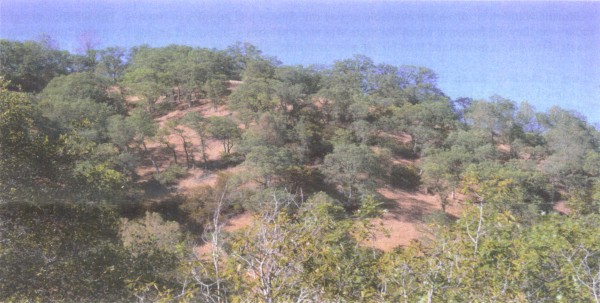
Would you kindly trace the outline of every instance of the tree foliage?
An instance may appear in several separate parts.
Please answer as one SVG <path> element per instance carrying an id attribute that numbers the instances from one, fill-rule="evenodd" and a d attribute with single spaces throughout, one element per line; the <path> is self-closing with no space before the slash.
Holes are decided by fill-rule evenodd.
<path id="1" fill-rule="evenodd" d="M 519 104 L 499 96 L 477 101 L 467 97 L 451 100 L 438 87 L 436 73 L 424 67 L 383 65 L 361 55 L 322 67 L 285 66 L 249 43 L 238 43 L 223 51 L 177 45 L 96 50 L 90 40 L 77 56 L 58 50 L 48 38 L 39 43 L 0 40 L 0 290 L 0 301 L 300 302 L 599 302 L 600 134 L 582 115 L 556 107 L 541 114 L 526 102 Z M 423 236 L 393 250 L 379 251 L 370 242 L 389 233 L 375 224 L 380 219 L 408 220 Z M 418 203 L 403 203 L 405 195 L 437 195 L 443 214 Z M 213 142 L 223 146 L 223 154 L 209 157 L 208 150 Z M 390 191 L 402 198 L 388 199 Z"/>
<path id="2" fill-rule="evenodd" d="M 39 92 L 55 77 L 59 75 L 64 75 L 68 73 L 70 66 L 69 57 L 67 52 L 57 50 L 50 44 L 31 41 L 20 42 L 1 39 L 0 42 L 0 75 L 11 83 L 9 87 L 12 90 L 22 90 L 26 92 Z"/>
<path id="3" fill-rule="evenodd" d="M 321 170 L 327 180 L 333 184 L 338 185 L 341 191 L 347 199 L 347 203 L 355 202 L 359 198 L 361 194 L 366 194 L 372 189 L 375 184 L 375 179 L 380 173 L 382 167 L 376 155 L 371 151 L 369 147 L 363 145 L 359 146 L 353 145 L 339 145 L 334 147 L 334 151 L 325 157 Z"/>

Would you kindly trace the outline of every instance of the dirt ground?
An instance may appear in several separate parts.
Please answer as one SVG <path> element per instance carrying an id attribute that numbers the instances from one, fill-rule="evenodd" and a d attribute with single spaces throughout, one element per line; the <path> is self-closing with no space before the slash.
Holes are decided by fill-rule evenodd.
<path id="1" fill-rule="evenodd" d="M 386 251 L 409 244 L 413 240 L 422 238 L 426 236 L 424 226 L 428 216 L 441 211 L 439 197 L 419 191 L 411 192 L 389 187 L 379 188 L 378 192 L 386 201 L 386 211 L 382 218 L 371 221 L 377 228 L 371 241 L 364 244 Z M 161 126 L 167 121 L 180 118 L 190 112 L 198 112 L 204 117 L 232 115 L 225 105 L 221 106 L 214 110 L 208 101 L 204 100 L 201 105 L 190 108 L 182 107 L 156 119 Z M 179 181 L 175 187 L 180 193 L 185 193 L 192 188 L 202 185 L 214 185 L 218 176 L 215 171 L 207 172 L 197 166 L 188 170 L 187 176 Z M 154 140 L 148 140 L 146 144 L 162 169 L 168 167 L 173 161 L 173 157 L 162 148 L 161 143 Z M 252 222 L 253 218 L 252 214 L 244 213 L 228 220 L 224 230 L 230 232 L 238 230 L 247 226 Z M 194 157 L 197 162 L 201 160 L 198 135 L 192 130 L 184 126 L 179 127 L 184 130 L 184 135 L 193 146 Z M 221 142 L 214 140 L 208 140 L 207 153 L 209 160 L 218 160 L 221 156 L 223 149 Z M 458 217 L 461 213 L 463 197 L 457 194 L 456 199 L 451 199 L 445 211 L 452 217 Z M 185 156 L 180 136 L 171 135 L 166 139 L 175 146 L 180 164 L 185 164 Z M 155 171 L 151 164 L 147 163 L 139 168 L 137 172 L 141 177 L 141 181 L 149 180 Z M 418 165 L 418 159 L 393 158 L 391 162 L 406 165 Z M 210 252 L 210 248 L 207 244 L 198 247 L 196 253 L 202 255 Z M 243 170 L 240 166 L 227 168 L 223 170 L 234 174 L 239 173 Z M 409 143 L 411 137 L 405 136 L 396 136 L 395 139 L 404 144 Z M 564 202 L 556 204 L 556 210 L 564 213 L 568 212 Z M 232 89 L 240 83 L 229 83 Z"/>
<path id="2" fill-rule="evenodd" d="M 441 209 L 439 205 L 439 197 L 419 192 L 409 192 L 387 187 L 379 189 L 379 194 L 392 203 L 386 203 L 387 209 L 383 217 L 372 222 L 380 229 L 374 233 L 375 237 L 368 245 L 387 251 L 401 245 L 407 245 L 411 240 L 422 238 L 424 234 L 422 226 L 427 216 Z M 191 112 L 197 112 L 205 117 L 232 115 L 224 105 L 214 110 L 206 99 L 200 106 L 176 109 L 156 119 L 161 128 L 166 121 L 180 118 Z M 176 187 L 179 192 L 184 193 L 192 188 L 202 185 L 214 185 L 217 178 L 216 172 L 212 171 L 207 172 L 198 166 L 188 170 L 187 176 L 178 181 Z M 164 146 L 156 140 L 147 140 L 146 145 L 163 170 L 173 163 L 173 158 L 169 153 L 165 153 Z M 245 213 L 230 219 L 224 229 L 229 232 L 241 229 L 249 225 L 253 218 L 251 214 Z M 199 136 L 192 130 L 185 126 L 178 126 L 184 131 L 184 135 L 194 148 L 194 157 L 197 161 L 201 160 Z M 221 156 L 223 149 L 220 141 L 208 140 L 207 153 L 209 160 L 218 160 Z M 166 138 L 175 147 L 180 165 L 185 163 L 185 156 L 182 141 L 179 136 L 172 134 Z M 147 163 L 147 165 L 139 167 L 137 172 L 141 177 L 141 181 L 149 180 L 155 171 L 153 167 Z M 455 216 L 460 215 L 460 205 L 458 201 L 452 201 L 447 209 L 448 213 Z M 418 160 L 410 160 L 398 158 L 392 162 L 407 165 L 416 165 Z M 197 248 L 197 252 L 200 256 L 210 251 L 210 247 L 204 245 Z M 223 170 L 234 174 L 241 171 L 242 167 L 234 167 Z M 399 136 L 398 140 L 403 143 L 408 142 L 410 138 Z"/>
<path id="3" fill-rule="evenodd" d="M 415 192 L 409 192 L 387 187 L 377 190 L 381 195 L 393 203 L 386 207 L 386 211 L 382 218 L 373 220 L 374 225 L 384 230 L 375 231 L 375 237 L 369 244 L 376 248 L 386 251 L 391 250 L 399 246 L 404 246 L 409 244 L 413 240 L 422 238 L 426 235 L 424 225 L 428 216 L 441 211 L 440 201 L 438 195 L 432 195 L 417 191 Z M 450 203 L 446 208 L 446 213 L 452 217 L 456 217 L 460 215 L 462 207 L 461 197 L 457 196 L 455 200 L 450 199 Z"/>
<path id="4" fill-rule="evenodd" d="M 253 214 L 248 213 L 245 213 L 234 216 L 227 221 L 223 227 L 224 232 L 233 232 L 244 228 L 249 226 L 254 220 Z M 212 245 L 208 240 L 207 243 L 202 244 L 195 247 L 194 252 L 196 256 L 200 259 L 207 259 L 211 257 L 212 251 Z"/>
<path id="5" fill-rule="evenodd" d="M 163 128 L 166 121 L 182 118 L 187 114 L 193 112 L 197 112 L 204 117 L 221 116 L 227 116 L 232 114 L 226 108 L 226 106 L 221 106 L 215 111 L 206 99 L 201 106 L 174 110 L 154 120 Z M 165 145 L 154 139 L 151 138 L 146 140 L 146 145 L 152 155 L 157 161 L 160 169 L 165 169 L 175 161 L 170 153 L 164 152 Z M 177 127 L 184 131 L 183 134 L 187 141 L 191 143 L 193 156 L 197 162 L 201 162 L 202 157 L 200 149 L 200 140 L 196 132 L 186 126 L 181 125 Z M 223 151 L 222 142 L 208 138 L 206 152 L 208 160 L 219 160 Z M 169 143 L 174 146 L 177 154 L 179 164 L 185 165 L 185 154 L 182 139 L 176 134 L 172 134 L 166 137 Z M 184 184 L 184 188 L 188 188 L 194 184 L 202 185 L 202 170 L 198 168 L 192 168 L 189 172 L 188 177 L 179 182 Z M 146 162 L 146 165 L 139 166 L 136 172 L 141 178 L 140 181 L 147 181 L 155 171 L 154 167 Z"/>

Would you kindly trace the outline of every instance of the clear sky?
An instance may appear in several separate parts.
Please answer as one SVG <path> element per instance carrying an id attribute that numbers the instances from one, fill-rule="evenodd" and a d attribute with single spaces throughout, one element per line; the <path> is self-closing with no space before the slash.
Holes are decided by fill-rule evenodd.
<path id="1" fill-rule="evenodd" d="M 413 2 L 357 0 L 353 1 L 188 1 L 54 0 L 1 0 L 0 5 L 0 37 L 18 40 L 37 39 L 42 33 L 52 36 L 62 48 L 73 52 L 77 47 L 78 37 L 84 32 L 93 33 L 100 42 L 99 47 L 118 46 L 182 44 L 222 49 L 238 41 L 251 42 L 269 55 L 276 56 L 285 64 L 330 64 L 335 60 L 348 58 L 355 54 L 367 55 L 379 63 L 419 65 L 433 69 L 439 75 L 439 87 L 452 98 L 462 97 L 485 98 L 497 94 L 517 102 L 528 101 L 543 111 L 554 105 L 581 112 L 592 122 L 600 123 L 600 2 Z"/>

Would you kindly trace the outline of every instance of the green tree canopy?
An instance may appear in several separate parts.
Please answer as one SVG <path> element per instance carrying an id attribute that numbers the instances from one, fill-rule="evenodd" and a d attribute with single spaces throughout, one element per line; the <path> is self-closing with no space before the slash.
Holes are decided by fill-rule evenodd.
<path id="1" fill-rule="evenodd" d="M 227 117 L 219 117 L 217 116 L 209 118 L 209 122 L 208 129 L 212 137 L 217 140 L 221 141 L 225 154 L 229 154 L 234 145 L 241 135 L 241 131 L 236 124 L 231 118 Z"/>
<path id="2" fill-rule="evenodd" d="M 323 163 L 320 169 L 325 176 L 327 181 L 338 186 L 340 190 L 347 199 L 348 204 L 354 202 L 361 197 L 360 196 L 368 193 L 372 189 L 376 182 L 375 177 L 384 175 L 381 174 L 382 164 L 378 158 L 371 150 L 368 146 L 362 145 L 343 144 L 334 146 L 334 151 L 330 154 L 326 155 Z"/>
<path id="3" fill-rule="evenodd" d="M 95 70 L 96 73 L 102 76 L 112 80 L 113 83 L 120 81 L 124 73 L 127 66 L 127 52 L 125 48 L 119 47 L 111 47 L 98 51 L 99 60 Z"/>
<path id="4" fill-rule="evenodd" d="M 9 87 L 11 90 L 21 89 L 26 92 L 40 92 L 55 76 L 67 74 L 70 70 L 70 60 L 67 52 L 57 50 L 49 43 L 41 43 L 32 41 L 20 42 L 1 39 L 0 42 L 0 75 L 6 80 L 12 81 Z"/>

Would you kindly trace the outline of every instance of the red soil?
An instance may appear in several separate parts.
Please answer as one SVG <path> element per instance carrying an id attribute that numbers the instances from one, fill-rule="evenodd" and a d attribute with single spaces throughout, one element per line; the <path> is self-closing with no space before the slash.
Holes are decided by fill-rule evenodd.
<path id="1" fill-rule="evenodd" d="M 230 233 L 240 230 L 247 227 L 251 225 L 255 218 L 249 213 L 244 213 L 233 217 L 229 219 L 223 227 L 223 231 Z M 200 259 L 208 259 L 212 253 L 212 244 L 208 242 L 201 245 L 195 246 L 194 251 L 195 255 Z"/>
<path id="2" fill-rule="evenodd" d="M 399 246 L 407 245 L 412 240 L 426 237 L 424 226 L 427 216 L 441 210 L 439 197 L 421 192 L 409 192 L 389 187 L 379 188 L 378 192 L 386 199 L 387 210 L 383 217 L 372 221 L 379 230 L 375 230 L 373 239 L 365 244 L 385 251 L 389 251 Z M 190 112 L 198 112 L 204 117 L 233 115 L 224 104 L 215 110 L 207 100 L 203 100 L 202 105 L 190 108 L 177 109 L 155 120 L 162 126 L 168 120 L 180 118 Z M 193 168 L 188 170 L 188 175 L 177 183 L 177 190 L 183 193 L 194 187 L 201 185 L 214 185 L 217 177 L 215 173 L 206 173 L 200 168 Z M 162 168 L 168 167 L 173 161 L 172 155 L 166 153 L 159 142 L 148 140 L 147 145 L 149 149 Z M 249 226 L 253 220 L 252 214 L 244 213 L 229 220 L 223 230 L 232 232 Z M 199 138 L 194 131 L 185 126 L 178 126 L 184 131 L 184 135 L 194 147 L 194 157 L 197 161 L 201 161 L 201 155 L 199 149 Z M 450 203 L 445 210 L 449 215 L 457 217 L 461 214 L 463 197 L 457 194 L 456 199 L 449 198 Z M 213 140 L 208 140 L 207 154 L 210 160 L 218 160 L 223 150 L 221 142 Z M 175 146 L 180 164 L 185 164 L 185 156 L 180 136 L 171 135 L 166 139 Z M 138 167 L 138 174 L 142 176 L 142 180 L 147 180 L 154 174 L 154 169 L 147 160 L 144 166 Z M 196 255 L 207 257 L 211 251 L 210 244 L 205 244 L 196 248 Z M 411 160 L 399 158 L 394 158 L 391 162 L 406 165 L 418 166 L 418 160 Z M 410 136 L 404 135 L 388 135 L 399 143 L 410 144 Z M 562 200 L 554 207 L 558 212 L 565 213 L 570 212 Z M 243 167 L 235 167 L 224 170 L 235 174 L 243 172 Z M 242 82 L 238 81 L 230 81 L 230 90 L 234 89 Z M 129 97 L 127 102 L 136 102 L 137 98 Z M 504 151 L 505 147 L 500 146 L 500 150 Z"/>
<path id="3" fill-rule="evenodd" d="M 203 117 L 220 116 L 227 116 L 232 114 L 223 105 L 215 111 L 209 103 L 205 102 L 200 106 L 174 110 L 165 115 L 154 119 L 162 128 L 165 122 L 171 120 L 181 118 L 187 114 L 193 112 L 199 112 Z M 157 161 L 161 169 L 165 169 L 174 162 L 173 156 L 164 149 L 165 145 L 152 138 L 146 139 L 146 145 L 153 156 Z M 183 131 L 183 135 L 192 146 L 192 151 L 194 158 L 197 162 L 201 162 L 200 141 L 199 137 L 196 132 L 183 124 L 177 127 Z M 179 164 L 185 165 L 185 154 L 182 140 L 178 134 L 171 134 L 165 138 L 175 148 L 177 155 Z M 208 138 L 206 152 L 209 160 L 217 160 L 220 158 L 223 148 L 220 141 L 209 139 Z M 150 179 L 155 170 L 149 161 L 145 161 L 145 165 L 140 166 L 136 171 L 143 181 Z M 189 171 L 190 173 L 188 179 L 201 179 L 202 171 L 194 168 Z M 199 182 L 191 182 L 196 185 Z M 185 182 L 185 179 L 180 182 Z"/>
<path id="4" fill-rule="evenodd" d="M 561 200 L 562 201 L 558 201 L 554 206 L 553 209 L 560 214 L 571 214 L 572 210 L 568 208 L 567 203 L 567 201 Z"/>
<path id="5" fill-rule="evenodd" d="M 421 192 L 408 192 L 396 189 L 386 187 L 378 190 L 381 195 L 393 203 L 388 207 L 386 212 L 381 219 L 376 219 L 371 222 L 376 226 L 384 229 L 374 232 L 374 238 L 369 245 L 385 251 L 389 251 L 399 246 L 407 245 L 411 240 L 423 238 L 425 235 L 423 228 L 427 217 L 437 211 L 441 211 L 439 196 L 426 194 Z M 456 200 L 450 199 L 450 203 L 446 208 L 446 213 L 452 216 L 459 216 L 462 208 L 458 195 Z"/>

